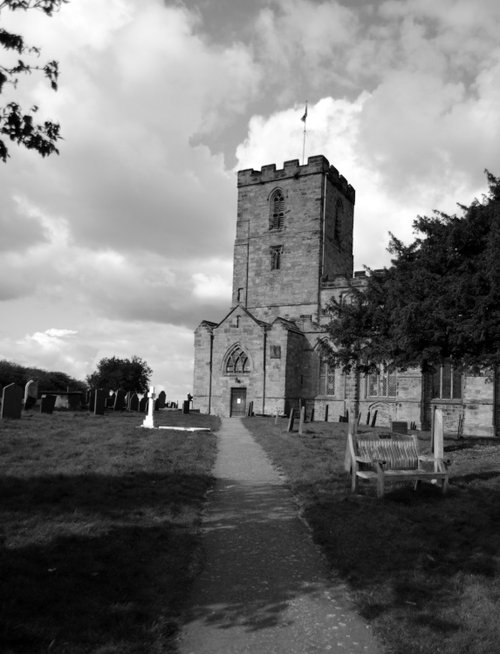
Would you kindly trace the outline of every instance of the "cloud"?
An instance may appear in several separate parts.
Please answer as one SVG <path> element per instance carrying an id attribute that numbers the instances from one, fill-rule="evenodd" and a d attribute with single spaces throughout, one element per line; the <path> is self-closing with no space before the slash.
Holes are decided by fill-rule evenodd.
<path id="1" fill-rule="evenodd" d="M 387 115 L 373 113 L 373 105 L 378 99 L 378 95 L 364 92 L 354 102 L 325 98 L 309 107 L 307 143 L 307 154 L 324 154 L 339 170 L 356 189 L 354 240 L 355 266 L 380 267 L 389 263 L 389 256 L 386 251 L 390 232 L 407 241 L 413 238 L 413 221 L 419 214 L 431 214 L 434 209 L 453 212 L 457 202 L 469 202 L 485 188 L 485 180 L 480 167 L 476 176 L 470 169 L 470 158 L 475 150 L 469 151 L 469 168 L 467 175 L 461 157 L 452 157 L 454 140 L 447 141 L 439 132 L 442 126 L 432 109 L 425 117 L 417 116 L 416 120 L 421 122 L 420 130 L 410 130 L 402 144 L 397 137 L 399 128 L 396 109 Z M 248 137 L 237 150 L 238 168 L 260 168 L 262 164 L 276 163 L 279 168 L 284 160 L 301 158 L 302 133 L 301 106 L 275 113 L 268 118 L 254 116 L 250 123 Z M 425 132 L 431 131 L 442 147 L 433 149 L 427 141 L 433 138 Z M 378 149 L 370 139 L 381 141 Z M 421 149 L 419 139 L 425 139 L 426 143 Z M 394 137 L 390 134 L 391 124 L 396 133 Z"/>
<path id="2" fill-rule="evenodd" d="M 356 265 L 380 266 L 387 261 L 388 230 L 405 239 L 411 238 L 411 224 L 416 215 L 438 209 L 454 211 L 456 201 L 467 203 L 485 189 L 484 167 L 497 174 L 500 91 L 500 5 L 494 0 L 472 4 L 467 0 L 407 0 L 347 3 L 330 0 L 265 0 L 253 4 L 232 0 L 230 30 L 220 18 L 227 3 L 197 3 L 203 10 L 157 0 L 73 0 L 51 19 L 38 12 L 2 12 L 3 27 L 16 26 L 32 43 L 42 47 L 42 60 L 59 59 L 61 69 L 60 88 L 56 94 L 36 74 L 21 82 L 12 97 L 27 106 L 38 103 L 40 120 L 49 117 L 62 122 L 61 156 L 42 160 L 34 153 L 12 148 L 12 158 L 2 171 L 0 302 L 5 319 L 0 327 L 0 355 L 15 355 L 21 363 L 60 368 L 82 378 L 102 356 L 143 356 L 166 383 L 174 378 L 184 394 L 191 388 L 192 328 L 203 319 L 219 320 L 230 304 L 231 267 L 236 213 L 236 170 L 302 157 L 303 100 L 310 99 L 306 155 L 324 153 L 356 189 L 355 232 Z M 203 22 L 208 13 L 219 20 Z"/>

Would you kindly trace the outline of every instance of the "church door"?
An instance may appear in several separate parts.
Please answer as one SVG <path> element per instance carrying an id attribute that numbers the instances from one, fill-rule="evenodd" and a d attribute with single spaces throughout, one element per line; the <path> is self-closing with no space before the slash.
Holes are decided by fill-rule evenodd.
<path id="1" fill-rule="evenodd" d="M 239 388 L 231 388 L 231 398 L 230 415 L 231 417 L 244 416 L 246 415 L 246 388 Z"/>

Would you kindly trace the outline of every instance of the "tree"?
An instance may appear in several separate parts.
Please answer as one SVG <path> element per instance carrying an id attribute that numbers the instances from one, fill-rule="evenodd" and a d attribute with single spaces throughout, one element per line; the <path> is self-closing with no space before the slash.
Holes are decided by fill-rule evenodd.
<path id="1" fill-rule="evenodd" d="M 27 367 L 5 360 L 0 360 L 0 389 L 12 382 L 24 387 L 29 380 L 34 379 L 38 381 L 40 391 L 65 391 L 69 388 L 74 391 L 84 391 L 86 387 L 84 383 L 75 379 L 64 372 L 56 371 L 47 371 L 42 369 L 31 367 Z"/>
<path id="2" fill-rule="evenodd" d="M 35 105 L 28 110 L 24 110 L 18 103 L 12 101 L 0 107 L 0 137 L 5 137 L 11 141 L 37 151 L 44 157 L 57 152 L 56 142 L 61 138 L 59 124 L 49 121 L 37 124 L 34 119 L 39 107 Z M 50 61 L 42 65 L 34 64 L 34 58 L 40 57 L 40 48 L 26 44 L 24 39 L 21 35 L 10 32 L 0 27 L 0 45 L 6 50 L 17 54 L 20 58 L 10 65 L 0 65 L 0 95 L 8 84 L 14 88 L 18 85 L 20 75 L 30 74 L 34 71 L 41 71 L 49 82 L 52 89 L 57 90 L 58 74 L 58 62 Z M 7 9 L 11 11 L 37 9 L 50 16 L 69 0 L 0 0 L 0 11 Z M 5 163 L 10 155 L 5 140 L 0 138 L 0 157 Z"/>
<path id="3" fill-rule="evenodd" d="M 97 370 L 87 377 L 87 382 L 89 386 L 102 389 L 115 391 L 119 390 L 143 393 L 147 391 L 152 373 L 152 369 L 148 366 L 147 362 L 135 355 L 130 359 L 122 359 L 115 357 L 101 359 L 97 365 Z"/>
<path id="4" fill-rule="evenodd" d="M 381 364 L 402 368 L 418 366 L 424 371 L 432 370 L 435 365 L 449 358 L 477 371 L 500 365 L 500 179 L 486 171 L 490 192 L 480 201 L 474 200 L 470 206 L 459 205 L 463 213 L 460 217 L 437 212 L 431 217 L 418 217 L 413 225 L 418 237 L 409 245 L 405 245 L 392 234 L 389 251 L 393 256 L 390 267 L 380 271 L 370 272 L 365 289 L 353 288 L 348 303 L 332 302 L 329 308 L 332 319 L 327 328 L 330 345 L 326 346 L 332 364 L 341 365 L 346 371 L 354 367 L 366 372 Z"/>

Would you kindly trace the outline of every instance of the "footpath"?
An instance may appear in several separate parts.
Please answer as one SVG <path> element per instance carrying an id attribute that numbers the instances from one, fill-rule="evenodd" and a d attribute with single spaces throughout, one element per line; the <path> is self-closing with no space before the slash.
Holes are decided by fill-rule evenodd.
<path id="1" fill-rule="evenodd" d="M 368 626 L 351 608 L 346 587 L 329 576 L 325 560 L 312 541 L 308 528 L 299 517 L 297 506 L 276 469 L 239 419 L 227 418 L 223 422 L 219 437 L 219 450 L 215 469 L 216 483 L 208 498 L 202 532 L 205 558 L 203 571 L 194 583 L 190 607 L 178 642 L 179 654 L 310 654 L 322 652 L 382 654 Z"/>

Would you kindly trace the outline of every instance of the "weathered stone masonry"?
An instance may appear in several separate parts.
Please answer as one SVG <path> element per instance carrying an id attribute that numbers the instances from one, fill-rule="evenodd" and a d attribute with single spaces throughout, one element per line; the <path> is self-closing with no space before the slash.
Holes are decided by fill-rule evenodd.
<path id="1" fill-rule="evenodd" d="M 325 306 L 332 297 L 339 299 L 354 285 L 362 286 L 366 283 L 365 272 L 353 273 L 353 225 L 355 192 L 344 177 L 322 155 L 310 157 L 304 166 L 296 160 L 285 162 L 282 170 L 268 164 L 259 171 L 249 169 L 238 172 L 237 226 L 234 253 L 232 308 L 219 323 L 203 321 L 195 331 L 194 406 L 201 411 L 222 415 L 245 415 L 251 401 L 255 413 L 287 412 L 301 403 L 314 410 L 316 419 L 336 420 L 348 410 L 361 412 L 363 419 L 377 411 L 377 424 L 390 424 L 391 420 L 406 420 L 424 428 L 428 428 L 434 406 L 445 408 L 445 429 L 455 432 L 461 419 L 466 434 L 493 435 L 497 427 L 499 384 L 484 377 L 462 376 L 452 391 L 442 379 L 438 397 L 435 384 L 415 370 L 369 378 L 343 375 L 340 370 L 330 370 L 318 353 L 318 340 L 324 336 Z"/>

